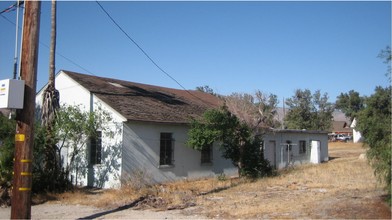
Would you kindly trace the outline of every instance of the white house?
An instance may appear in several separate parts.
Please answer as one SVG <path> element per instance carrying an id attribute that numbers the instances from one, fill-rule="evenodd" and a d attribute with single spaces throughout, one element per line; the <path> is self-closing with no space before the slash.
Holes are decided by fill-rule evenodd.
<path id="1" fill-rule="evenodd" d="M 217 146 L 213 146 L 208 150 L 202 152 L 191 149 L 186 144 L 190 118 L 200 116 L 208 109 L 219 107 L 222 103 L 220 99 L 212 95 L 198 91 L 187 91 L 142 84 L 66 71 L 60 71 L 56 76 L 56 87 L 60 93 L 60 103 L 65 103 L 69 105 L 81 105 L 86 111 L 94 111 L 98 105 L 111 114 L 113 121 L 107 125 L 116 130 L 115 137 L 107 137 L 102 132 L 101 137 L 89 144 L 83 153 L 84 161 L 80 161 L 75 172 L 71 173 L 74 183 L 85 186 L 94 186 L 107 188 L 120 186 L 123 181 L 142 176 L 150 182 L 161 182 L 189 178 L 205 177 L 223 173 L 227 175 L 237 174 L 237 170 L 230 161 L 222 158 Z M 44 88 L 37 93 L 36 103 L 40 107 Z M 69 149 L 65 149 L 63 156 L 65 161 L 69 160 Z"/>
<path id="2" fill-rule="evenodd" d="M 271 165 L 278 169 L 284 168 L 293 165 L 297 165 L 305 163 L 312 163 L 316 164 L 327 161 L 329 160 L 328 151 L 328 132 L 318 131 L 298 130 L 278 129 L 274 129 L 263 136 L 264 146 L 264 158 L 269 160 Z"/>

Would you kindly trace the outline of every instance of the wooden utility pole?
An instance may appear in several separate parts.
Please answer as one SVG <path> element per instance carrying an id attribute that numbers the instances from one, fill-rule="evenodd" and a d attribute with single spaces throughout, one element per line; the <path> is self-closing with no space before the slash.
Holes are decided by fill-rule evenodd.
<path id="1" fill-rule="evenodd" d="M 25 12 L 24 16 L 21 59 L 20 74 L 22 80 L 25 80 L 24 104 L 23 109 L 17 111 L 16 116 L 16 122 L 15 149 L 14 172 L 12 198 L 11 219 L 31 219 L 31 199 L 32 177 L 32 164 L 34 133 L 35 101 L 38 57 L 39 27 L 40 19 L 40 13 L 41 1 L 25 1 Z"/>

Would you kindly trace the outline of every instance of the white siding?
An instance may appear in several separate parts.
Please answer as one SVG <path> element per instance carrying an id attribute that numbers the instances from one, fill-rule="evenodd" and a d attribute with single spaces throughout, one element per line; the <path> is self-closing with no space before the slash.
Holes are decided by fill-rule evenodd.
<path id="1" fill-rule="evenodd" d="M 104 126 L 111 129 L 116 133 L 111 137 L 104 133 L 102 135 L 102 163 L 98 165 L 89 165 L 89 146 L 87 143 L 79 155 L 80 159 L 76 162 L 74 171 L 70 175 L 75 184 L 83 186 L 90 186 L 107 188 L 120 187 L 121 162 L 122 134 L 122 123 L 126 119 L 109 106 L 61 71 L 56 77 L 56 88 L 60 94 L 60 105 L 64 104 L 71 105 L 79 105 L 82 110 L 89 111 L 97 110 L 98 104 L 104 110 L 110 113 L 113 120 Z M 42 105 L 42 94 L 45 88 L 42 88 L 36 96 L 36 104 L 39 109 Z M 72 153 L 70 149 L 63 149 L 62 154 L 64 162 L 70 161 L 69 155 Z"/>
<path id="2" fill-rule="evenodd" d="M 56 89 L 60 92 L 60 105 L 62 104 L 75 105 L 81 105 L 86 109 L 90 109 L 90 92 L 62 72 L 60 72 L 56 77 L 55 81 L 56 85 Z M 44 86 L 39 92 L 36 97 L 36 103 L 38 106 L 42 106 L 42 96 L 44 89 L 45 91 L 45 87 Z"/>
<path id="3" fill-rule="evenodd" d="M 264 158 L 270 161 L 272 165 L 279 169 L 287 167 L 289 164 L 296 165 L 310 162 L 311 145 L 311 141 L 320 141 L 320 161 L 328 161 L 328 138 L 327 134 L 309 133 L 301 131 L 295 132 L 291 131 L 287 133 L 281 130 L 278 132 L 272 132 L 267 134 L 263 136 L 264 146 Z M 306 141 L 306 153 L 299 153 L 300 141 Z M 290 141 L 292 145 L 290 150 L 288 152 L 286 142 Z M 274 152 L 271 142 L 276 142 L 276 151 Z M 275 161 L 275 164 L 272 162 Z"/>
<path id="4" fill-rule="evenodd" d="M 105 126 L 111 128 L 115 133 L 114 137 L 110 137 L 104 133 L 102 135 L 102 163 L 98 165 L 89 165 L 89 146 L 88 144 L 83 148 L 78 161 L 75 165 L 75 170 L 70 174 L 74 183 L 83 186 L 91 186 L 107 188 L 119 187 L 122 181 L 126 181 L 132 179 L 142 178 L 150 182 L 161 182 L 189 178 L 196 178 L 212 176 L 223 173 L 230 176 L 238 173 L 237 169 L 232 165 L 231 161 L 221 157 L 221 153 L 216 145 L 213 148 L 213 160 L 211 164 L 201 164 L 201 153 L 186 146 L 188 126 L 182 125 L 171 125 L 160 123 L 127 122 L 125 118 L 105 103 L 72 79 L 63 72 L 60 72 L 56 77 L 56 87 L 60 93 L 60 104 L 75 105 L 80 105 L 83 110 L 92 111 L 99 105 L 105 110 L 111 113 L 114 120 Z M 174 142 L 174 166 L 168 167 L 159 167 L 160 133 L 168 132 L 173 134 Z M 70 149 L 63 149 L 63 160 L 70 162 L 69 155 L 72 153 Z M 41 107 L 43 88 L 36 96 L 37 107 Z"/>
<path id="5" fill-rule="evenodd" d="M 146 123 L 131 122 L 124 125 L 124 142 L 122 168 L 122 176 L 124 181 L 132 181 L 132 178 L 138 178 L 142 177 L 149 182 L 162 182 L 188 178 L 196 178 L 213 176 L 217 174 L 225 173 L 227 175 L 233 175 L 237 173 L 237 169 L 232 165 L 231 161 L 222 158 L 217 146 L 214 146 L 212 165 L 201 165 L 201 153 L 186 146 L 188 126 L 180 125 L 173 125 Z M 172 133 L 174 140 L 174 158 L 173 166 L 167 166 L 163 167 L 159 165 L 160 139 L 160 132 Z"/>
<path id="6" fill-rule="evenodd" d="M 353 141 L 354 143 L 358 143 L 362 141 L 363 140 L 362 137 L 361 132 L 355 129 L 357 121 L 356 122 L 356 118 L 355 117 L 350 127 L 353 128 Z"/>

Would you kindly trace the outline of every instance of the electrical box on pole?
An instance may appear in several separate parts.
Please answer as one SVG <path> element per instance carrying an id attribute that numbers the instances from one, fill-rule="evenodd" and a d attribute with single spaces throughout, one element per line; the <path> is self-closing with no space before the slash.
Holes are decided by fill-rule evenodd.
<path id="1" fill-rule="evenodd" d="M 25 80 L 7 79 L 5 80 L 0 80 L 0 108 L 13 109 L 23 109 L 24 96 Z"/>

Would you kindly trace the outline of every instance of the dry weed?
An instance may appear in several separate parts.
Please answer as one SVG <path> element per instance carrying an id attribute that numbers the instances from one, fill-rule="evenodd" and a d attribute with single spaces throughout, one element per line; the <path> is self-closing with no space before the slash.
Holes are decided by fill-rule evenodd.
<path id="1" fill-rule="evenodd" d="M 344 143 L 331 143 L 329 150 L 332 160 L 326 163 L 315 165 L 305 165 L 292 169 L 281 171 L 278 176 L 253 181 L 241 179 L 230 179 L 220 180 L 216 178 L 201 179 L 190 181 L 186 180 L 155 185 L 143 184 L 125 184 L 120 190 L 78 190 L 72 193 L 65 193 L 56 196 L 65 203 L 88 205 L 93 205 L 98 207 L 113 208 L 131 204 L 137 201 L 133 208 L 162 210 L 173 209 L 182 209 L 192 206 L 197 206 L 197 208 L 183 211 L 189 214 L 196 214 L 214 218 L 362 218 L 373 218 L 390 217 L 390 210 L 380 207 L 382 191 L 377 185 L 373 172 L 366 160 L 359 159 L 359 155 L 366 151 L 360 144 Z"/>
<path id="2" fill-rule="evenodd" d="M 365 160 L 358 159 L 359 155 L 366 151 L 361 145 L 336 143 L 330 148 L 330 152 L 336 155 L 332 161 L 317 165 L 305 165 L 288 170 L 281 171 L 279 176 L 270 178 L 261 179 L 256 182 L 238 185 L 223 192 L 198 198 L 198 204 L 211 208 L 203 213 L 209 217 L 238 218 L 330 218 L 331 212 L 335 212 L 334 203 L 338 204 L 342 201 L 350 201 L 354 198 L 360 198 L 364 200 L 371 198 L 378 198 L 381 192 L 376 187 L 376 182 L 372 170 Z"/>

